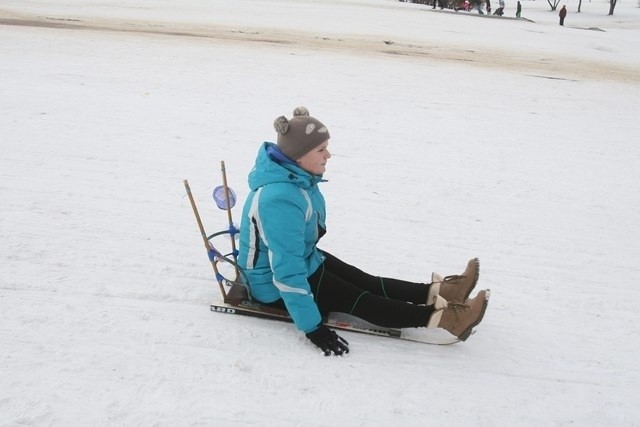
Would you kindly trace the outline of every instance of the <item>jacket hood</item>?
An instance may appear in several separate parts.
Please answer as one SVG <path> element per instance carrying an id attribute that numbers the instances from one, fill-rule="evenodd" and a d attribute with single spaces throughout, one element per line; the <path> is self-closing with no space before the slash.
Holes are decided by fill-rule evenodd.
<path id="1" fill-rule="evenodd" d="M 259 148 L 254 167 L 249 174 L 248 179 L 248 183 L 251 190 L 254 191 L 267 184 L 281 182 L 294 183 L 304 188 L 309 188 L 322 181 L 322 176 L 312 175 L 301 168 L 294 162 L 289 159 L 280 151 L 275 143 L 269 142 L 264 142 Z"/>

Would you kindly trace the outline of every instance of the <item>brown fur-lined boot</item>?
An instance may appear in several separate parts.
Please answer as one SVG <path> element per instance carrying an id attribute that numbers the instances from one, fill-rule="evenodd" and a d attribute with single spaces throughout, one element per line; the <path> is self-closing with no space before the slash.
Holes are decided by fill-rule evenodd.
<path id="1" fill-rule="evenodd" d="M 427 325 L 428 328 L 443 328 L 464 342 L 470 336 L 472 329 L 480 323 L 483 317 L 487 307 L 490 294 L 490 290 L 482 290 L 472 299 L 468 300 L 464 303 L 450 303 L 445 306 L 434 304 L 435 309 L 430 318 Z M 436 302 L 443 297 L 436 296 Z"/>
<path id="2" fill-rule="evenodd" d="M 437 273 L 432 273 L 432 289 L 437 282 L 439 285 L 439 295 L 449 302 L 463 303 L 468 299 L 478 280 L 480 267 L 478 258 L 474 258 L 469 261 L 465 270 L 461 275 L 454 275 L 443 277 Z"/>

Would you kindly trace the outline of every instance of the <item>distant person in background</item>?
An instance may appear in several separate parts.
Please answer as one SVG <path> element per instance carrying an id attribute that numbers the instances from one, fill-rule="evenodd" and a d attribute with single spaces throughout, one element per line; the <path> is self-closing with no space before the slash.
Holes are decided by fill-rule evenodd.
<path id="1" fill-rule="evenodd" d="M 461 5 L 461 7 L 457 7 L 453 9 L 456 11 L 462 10 L 466 11 L 469 11 L 470 9 L 470 4 L 469 0 L 464 0 L 464 1 Z"/>
<path id="2" fill-rule="evenodd" d="M 250 191 L 245 202 L 241 221 L 238 262 L 245 274 L 246 284 L 257 301 L 286 309 L 298 329 L 327 356 L 349 353 L 348 343 L 334 331 L 323 325 L 322 318 L 330 312 L 346 313 L 383 327 L 404 328 L 414 327 L 441 328 L 465 341 L 482 319 L 488 303 L 489 291 L 480 290 L 474 298 L 468 299 L 479 278 L 479 262 L 477 258 L 470 260 L 463 274 L 444 277 L 432 273 L 431 282 L 413 282 L 368 274 L 316 246 L 327 230 L 325 201 L 320 189 L 325 183 L 323 176 L 331 156 L 329 149 L 330 131 L 321 121 L 311 116 L 305 107 L 297 107 L 290 119 L 280 115 L 274 122 L 278 143 L 265 142 L 260 146 L 255 164 L 248 177 Z M 345 247 L 344 252 L 352 252 L 353 247 Z"/>
<path id="3" fill-rule="evenodd" d="M 519 18 L 521 17 L 521 11 L 522 9 L 520 1 L 518 1 L 517 4 L 516 17 Z"/>
<path id="4" fill-rule="evenodd" d="M 490 0 L 486 0 L 486 5 L 487 15 L 491 15 L 491 5 Z"/>
<path id="5" fill-rule="evenodd" d="M 567 14 L 566 4 L 565 6 L 564 4 L 559 13 L 559 24 L 560 26 L 564 26 L 564 21 Z"/>

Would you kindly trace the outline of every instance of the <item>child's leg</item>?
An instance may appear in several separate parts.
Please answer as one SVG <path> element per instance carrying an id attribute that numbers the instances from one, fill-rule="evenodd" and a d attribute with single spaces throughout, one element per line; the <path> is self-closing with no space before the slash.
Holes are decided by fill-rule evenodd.
<path id="1" fill-rule="evenodd" d="M 372 294 L 385 298 L 418 304 L 426 304 L 430 284 L 412 282 L 396 279 L 373 276 L 353 266 L 348 264 L 327 252 L 323 251 L 326 258 L 324 265 L 324 269 L 343 279 Z"/>
<path id="2" fill-rule="evenodd" d="M 397 328 L 412 327 L 422 327 L 426 326 L 433 311 L 433 306 L 417 305 L 376 295 L 360 287 L 331 271 L 323 265 L 308 279 L 317 304 L 323 316 L 330 312 L 338 312 L 350 314 L 380 326 Z M 426 292 L 422 300 L 426 300 Z"/>

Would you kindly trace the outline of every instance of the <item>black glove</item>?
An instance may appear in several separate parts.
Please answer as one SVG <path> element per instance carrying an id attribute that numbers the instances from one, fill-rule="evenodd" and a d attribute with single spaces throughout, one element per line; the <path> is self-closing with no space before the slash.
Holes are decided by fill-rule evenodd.
<path id="1" fill-rule="evenodd" d="M 337 334 L 336 332 L 321 324 L 319 328 L 312 332 L 306 334 L 306 337 L 310 340 L 323 351 L 325 356 L 335 355 L 340 356 L 345 353 L 349 353 L 348 342 Z"/>

